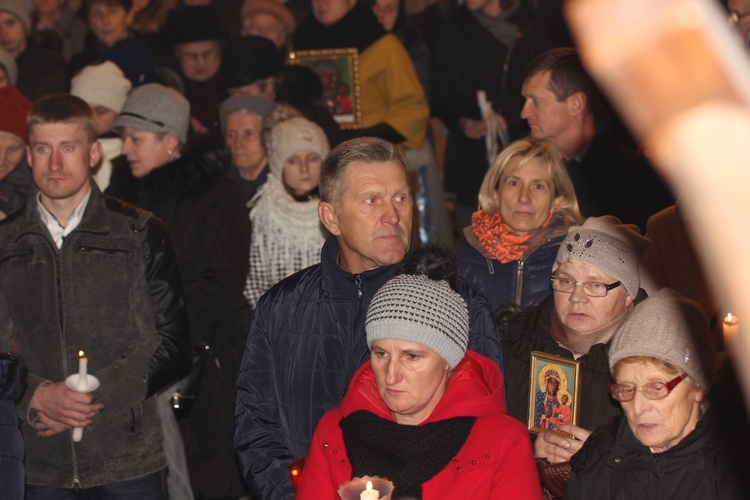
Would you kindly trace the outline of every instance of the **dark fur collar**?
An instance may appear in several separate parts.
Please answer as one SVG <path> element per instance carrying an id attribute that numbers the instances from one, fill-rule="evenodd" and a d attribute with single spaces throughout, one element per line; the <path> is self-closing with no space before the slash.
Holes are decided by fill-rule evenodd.
<path id="1" fill-rule="evenodd" d="M 225 172 L 230 162 L 230 156 L 222 140 L 214 135 L 205 134 L 191 137 L 183 148 L 181 157 L 153 171 L 143 178 L 142 185 L 146 195 L 152 202 L 159 203 L 172 198 L 180 196 L 200 186 L 205 185 L 207 180 L 217 175 Z"/>

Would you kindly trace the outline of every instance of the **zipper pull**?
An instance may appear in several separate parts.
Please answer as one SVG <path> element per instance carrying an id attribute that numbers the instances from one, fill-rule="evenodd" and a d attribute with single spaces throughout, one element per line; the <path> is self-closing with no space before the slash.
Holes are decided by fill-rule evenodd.
<path id="1" fill-rule="evenodd" d="M 360 274 L 356 274 L 355 276 L 354 274 L 354 281 L 357 288 L 357 292 L 358 300 L 362 300 L 363 293 L 362 284 L 362 278 Z"/>

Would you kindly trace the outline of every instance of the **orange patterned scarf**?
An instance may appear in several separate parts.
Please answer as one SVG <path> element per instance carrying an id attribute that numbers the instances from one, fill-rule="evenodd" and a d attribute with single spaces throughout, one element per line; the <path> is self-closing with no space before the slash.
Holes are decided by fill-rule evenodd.
<path id="1" fill-rule="evenodd" d="M 472 214 L 472 231 L 484 249 L 502 264 L 504 264 L 518 260 L 522 257 L 528 246 L 528 241 L 534 233 L 523 235 L 513 235 L 508 225 L 503 222 L 500 212 L 487 213 L 481 210 Z M 554 210 L 545 221 L 542 227 L 546 227 L 550 222 L 555 212 Z"/>

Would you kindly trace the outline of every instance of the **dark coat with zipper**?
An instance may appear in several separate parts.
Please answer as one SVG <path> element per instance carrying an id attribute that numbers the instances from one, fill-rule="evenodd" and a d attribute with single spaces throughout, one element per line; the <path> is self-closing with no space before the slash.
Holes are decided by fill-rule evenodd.
<path id="1" fill-rule="evenodd" d="M 565 500 L 593 499 L 612 500 L 625 499 L 738 500 L 747 497 L 747 491 L 741 487 L 737 466 L 747 460 L 746 453 L 739 458 L 732 459 L 726 444 L 721 438 L 721 422 L 713 408 L 709 408 L 694 430 L 668 451 L 655 455 L 635 438 L 624 415 L 591 435 L 582 448 L 571 460 L 573 472 L 565 494 Z"/>
<path id="2" fill-rule="evenodd" d="M 16 411 L 15 402 L 22 396 L 26 382 L 26 368 L 22 358 L 6 353 L 0 353 L 0 500 L 21 500 L 24 496 L 24 442 L 19 427 L 19 421 Z"/>
<path id="3" fill-rule="evenodd" d="M 550 280 L 551 272 L 559 246 L 567 233 L 569 225 L 561 220 L 558 224 L 551 222 L 549 229 L 541 228 L 530 238 L 528 247 L 520 259 L 502 264 L 485 250 L 474 234 L 471 226 L 464 229 L 464 242 L 456 253 L 456 258 L 459 275 L 478 287 L 486 296 L 493 310 L 504 304 L 514 303 L 523 307 L 536 305 L 547 297 L 551 292 Z"/>
<path id="4" fill-rule="evenodd" d="M 239 455 L 244 476 L 257 498 L 295 498 L 288 466 L 294 460 L 307 455 L 315 428 L 324 414 L 339 405 L 355 372 L 369 357 L 364 328 L 364 322 L 368 305 L 379 288 L 399 271 L 401 264 L 381 267 L 355 275 L 343 271 L 336 263 L 339 247 L 336 237 L 330 236 L 321 251 L 321 262 L 284 279 L 263 296 L 258 303 L 245 350 L 237 386 L 235 447 Z M 481 292 L 464 280 L 458 279 L 459 291 L 469 305 L 470 329 L 469 347 L 489 357 L 502 368 L 502 361 L 492 313 Z"/>
<path id="5" fill-rule="evenodd" d="M 519 6 L 506 20 L 519 28 L 519 35 L 512 47 L 506 46 L 481 26 L 464 4 L 451 17 L 451 21 L 445 28 L 433 65 L 431 107 L 433 116 L 437 116 L 448 129 L 445 157 L 445 185 L 447 192 L 456 193 L 458 204 L 466 206 L 476 206 L 478 191 L 489 166 L 484 138 L 472 139 L 465 136 L 459 125 L 460 117 L 481 121 L 482 117 L 477 100 L 477 90 L 484 90 L 495 111 L 503 116 L 508 124 L 511 141 L 523 137 L 528 131 L 525 121 L 519 117 L 524 102 L 521 93 L 525 68 L 534 57 L 551 47 L 544 28 L 530 18 L 525 9 Z"/>
<path id="6" fill-rule="evenodd" d="M 189 342 L 181 282 L 171 245 L 161 222 L 156 217 L 103 195 L 91 180 L 91 194 L 81 220 L 58 249 L 38 213 L 36 188 L 29 196 L 26 208 L 12 221 L 0 226 L 0 350 L 10 350 L 13 343 L 28 365 L 27 389 L 17 406 L 26 447 L 26 483 L 61 488 L 86 488 L 145 476 L 167 466 L 162 446 L 162 431 L 153 394 L 186 373 L 190 367 Z M 60 382 L 77 371 L 79 349 L 89 357 L 88 372 L 98 378 L 102 386 L 91 394 L 103 407 L 83 433 L 83 440 L 74 444 L 68 431 L 40 438 L 32 427 L 38 413 L 30 407 L 31 398 L 40 384 Z"/>
<path id="7" fill-rule="evenodd" d="M 232 443 L 233 430 L 234 386 L 244 343 L 252 313 L 242 293 L 249 266 L 250 224 L 241 189 L 224 175 L 229 163 L 229 155 L 220 139 L 208 135 L 191 138 L 183 149 L 181 157 L 151 172 L 142 179 L 133 179 L 128 167 L 117 166 L 108 190 L 148 208 L 163 219 L 172 237 L 185 288 L 186 302 L 192 340 L 203 355 L 203 371 L 195 402 L 188 417 L 182 423 L 189 468 L 194 489 L 208 498 L 242 496 L 245 488 L 237 469 Z"/>

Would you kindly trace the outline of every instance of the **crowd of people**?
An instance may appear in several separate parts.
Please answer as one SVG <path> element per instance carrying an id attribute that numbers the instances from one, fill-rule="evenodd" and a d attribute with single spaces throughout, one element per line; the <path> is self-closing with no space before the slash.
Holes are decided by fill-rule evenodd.
<path id="1" fill-rule="evenodd" d="M 727 299 L 710 286 L 709 269 L 693 249 L 679 203 L 648 161 L 648 143 L 636 145 L 585 70 L 564 23 L 559 0 L 39 0 L 0 0 L 0 497 L 18 499 L 333 499 L 364 488 L 364 475 L 390 482 L 393 498 L 745 498 L 750 472 L 743 454 L 750 441 L 748 414 L 736 392 L 733 359 L 720 331 Z M 316 69 L 288 58 L 293 52 L 340 53 L 355 49 L 357 89 L 325 63 Z M 728 0 L 729 16 L 742 41 L 749 39 L 750 1 Z M 356 99 L 355 127 L 337 115 L 351 110 Z M 553 467 L 563 486 L 547 478 Z"/>

